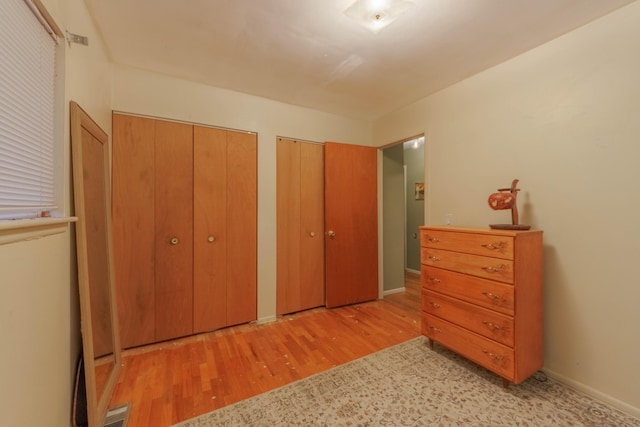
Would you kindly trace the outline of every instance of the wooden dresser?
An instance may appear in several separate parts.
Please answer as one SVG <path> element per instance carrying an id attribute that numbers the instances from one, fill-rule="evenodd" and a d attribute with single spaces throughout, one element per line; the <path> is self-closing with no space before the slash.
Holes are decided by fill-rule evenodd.
<path id="1" fill-rule="evenodd" d="M 422 333 L 428 337 L 431 348 L 435 341 L 501 376 L 505 387 L 511 382 L 517 384 L 525 380 L 543 366 L 543 314 L 542 269 L 543 259 L 542 230 L 522 231 L 447 227 L 421 227 Z"/>

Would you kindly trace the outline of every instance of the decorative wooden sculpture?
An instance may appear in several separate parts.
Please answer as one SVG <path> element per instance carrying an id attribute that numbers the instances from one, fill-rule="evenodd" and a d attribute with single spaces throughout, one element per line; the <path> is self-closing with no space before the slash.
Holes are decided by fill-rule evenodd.
<path id="1" fill-rule="evenodd" d="M 498 192 L 490 195 L 488 201 L 490 207 L 495 210 L 502 210 L 511 209 L 512 215 L 512 224 L 490 224 L 490 228 L 495 229 L 505 229 L 528 230 L 531 226 L 521 225 L 517 222 L 519 222 L 517 206 L 517 192 L 521 190 L 516 187 L 519 181 L 518 179 L 514 179 L 510 188 L 504 188 L 498 189 Z"/>

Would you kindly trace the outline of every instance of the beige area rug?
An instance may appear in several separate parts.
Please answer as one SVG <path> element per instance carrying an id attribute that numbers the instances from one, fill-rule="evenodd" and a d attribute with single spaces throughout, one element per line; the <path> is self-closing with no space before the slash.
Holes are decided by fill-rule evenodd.
<path id="1" fill-rule="evenodd" d="M 640 421 L 572 389 L 539 373 L 517 386 L 511 385 L 508 391 L 503 391 L 501 378 L 438 346 L 430 350 L 423 336 L 406 342 L 268 392 L 178 424 L 182 427 L 241 426 L 507 426 L 604 426 L 621 427 L 640 426 Z"/>

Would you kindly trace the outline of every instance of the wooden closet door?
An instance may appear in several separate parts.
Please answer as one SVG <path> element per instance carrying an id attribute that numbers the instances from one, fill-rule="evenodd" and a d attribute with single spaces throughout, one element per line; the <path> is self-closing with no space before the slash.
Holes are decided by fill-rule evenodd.
<path id="1" fill-rule="evenodd" d="M 323 182 L 324 178 L 323 145 L 279 138 L 277 142 L 277 314 L 284 314 L 314 308 L 324 304 L 324 241 Z"/>
<path id="2" fill-rule="evenodd" d="M 319 144 L 301 143 L 300 164 L 301 175 L 300 210 L 301 223 L 300 236 L 300 252 L 302 256 L 300 262 L 300 285 L 302 289 L 300 295 L 300 309 L 303 310 L 324 305 L 325 299 L 325 277 L 324 272 L 325 264 L 324 219 L 324 146 Z"/>
<path id="3" fill-rule="evenodd" d="M 227 293 L 226 289 L 227 275 L 227 131 L 218 129 L 195 126 L 194 131 L 194 275 L 194 332 L 204 332 L 227 326 Z"/>
<path id="4" fill-rule="evenodd" d="M 277 187 L 276 191 L 277 205 L 277 275 L 276 298 L 276 313 L 280 315 L 299 311 L 301 294 L 300 284 L 301 272 L 301 222 L 300 211 L 301 195 L 300 162 L 301 145 L 293 140 L 278 138 L 277 143 Z"/>
<path id="5" fill-rule="evenodd" d="M 156 121 L 155 175 L 156 187 L 155 207 L 156 229 L 155 243 L 156 257 L 156 305 L 155 310 L 156 332 L 156 340 L 160 341 L 191 334 L 193 330 L 193 151 L 193 126 L 174 122 Z"/>
<path id="6" fill-rule="evenodd" d="M 229 190 L 227 197 L 227 323 L 231 325 L 248 322 L 257 319 L 257 135 L 252 133 L 227 131 L 227 186 Z"/>
<path id="7" fill-rule="evenodd" d="M 113 186 L 112 209 L 114 260 L 121 345 L 126 348 L 147 344 L 155 341 L 155 220 L 154 212 L 155 170 L 155 121 L 151 119 L 119 114 L 113 114 L 113 161 L 112 178 Z"/>

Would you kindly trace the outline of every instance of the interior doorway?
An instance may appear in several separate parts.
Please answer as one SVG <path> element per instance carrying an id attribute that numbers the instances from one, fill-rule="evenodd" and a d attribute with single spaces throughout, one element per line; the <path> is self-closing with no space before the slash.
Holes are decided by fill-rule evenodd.
<path id="1" fill-rule="evenodd" d="M 426 199 L 425 184 L 425 142 L 424 135 L 418 135 L 395 143 L 383 149 L 383 175 L 382 179 L 383 217 L 383 289 L 384 295 L 404 291 L 405 271 L 420 274 L 420 258 L 419 227 L 424 225 L 424 216 Z"/>

